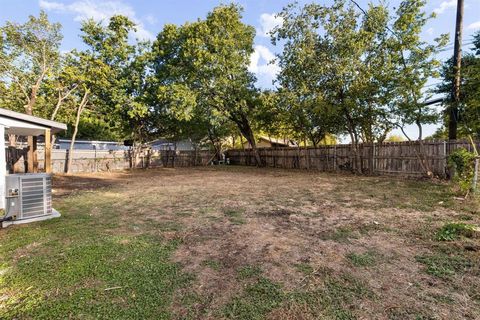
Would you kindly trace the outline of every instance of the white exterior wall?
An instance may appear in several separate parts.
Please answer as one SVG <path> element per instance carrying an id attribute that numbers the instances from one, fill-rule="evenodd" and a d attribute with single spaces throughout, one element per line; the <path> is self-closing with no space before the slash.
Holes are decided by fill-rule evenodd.
<path id="1" fill-rule="evenodd" d="M 6 196 L 5 187 L 6 165 L 5 143 L 5 126 L 2 124 L 0 124 L 0 209 L 5 209 L 5 194 Z"/>

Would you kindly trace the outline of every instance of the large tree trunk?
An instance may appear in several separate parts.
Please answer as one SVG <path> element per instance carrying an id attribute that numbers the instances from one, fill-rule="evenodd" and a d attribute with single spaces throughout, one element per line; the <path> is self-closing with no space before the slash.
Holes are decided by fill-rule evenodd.
<path id="1" fill-rule="evenodd" d="M 85 91 L 84 95 L 78 107 L 77 112 L 75 123 L 74 131 L 72 135 L 71 141 L 69 149 L 68 158 L 67 173 L 71 173 L 71 169 L 73 157 L 74 149 L 74 145 L 77 133 L 78 133 L 78 127 L 80 119 L 82 112 L 88 101 L 88 91 Z"/>
<path id="2" fill-rule="evenodd" d="M 219 143 L 218 139 L 216 137 L 215 133 L 210 130 L 208 130 L 208 137 L 213 146 L 215 153 L 215 157 L 219 162 L 221 159 L 221 146 Z"/>
<path id="3" fill-rule="evenodd" d="M 359 151 L 359 143 L 358 138 L 354 132 L 350 132 L 352 148 L 352 150 L 354 157 L 354 169 L 356 173 L 361 174 L 363 174 L 361 157 Z"/>
<path id="4" fill-rule="evenodd" d="M 356 173 L 361 174 L 363 173 L 362 167 L 362 163 L 361 158 L 359 152 L 359 138 L 357 132 L 356 127 L 353 120 L 350 116 L 348 112 L 346 110 L 345 114 L 347 121 L 347 131 L 348 131 L 351 138 L 352 152 L 354 156 L 354 164 L 355 168 L 354 168 Z"/>
<path id="5" fill-rule="evenodd" d="M 244 114 L 241 114 L 237 116 L 231 114 L 231 120 L 234 121 L 238 128 L 241 133 L 245 138 L 250 145 L 255 158 L 256 164 L 258 166 L 263 166 L 263 164 L 258 150 L 256 146 L 256 143 L 253 131 L 248 120 Z"/>
<path id="6" fill-rule="evenodd" d="M 258 150 L 256 144 L 255 138 L 252 130 L 249 124 L 246 124 L 246 125 L 243 130 L 241 128 L 240 130 L 247 141 L 250 145 L 255 158 L 256 164 L 258 167 L 263 166 L 263 164 Z"/>

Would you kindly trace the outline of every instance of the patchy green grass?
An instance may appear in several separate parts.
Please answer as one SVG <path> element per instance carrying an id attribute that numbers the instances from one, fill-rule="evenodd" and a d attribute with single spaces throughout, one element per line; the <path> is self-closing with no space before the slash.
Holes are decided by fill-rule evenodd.
<path id="1" fill-rule="evenodd" d="M 265 315 L 281 304 L 284 298 L 284 294 L 280 285 L 275 283 L 264 277 L 261 277 L 252 284 L 247 285 L 243 293 L 233 298 L 224 308 L 224 316 L 230 319 L 264 319 Z"/>
<path id="2" fill-rule="evenodd" d="M 228 217 L 229 220 L 231 224 L 238 225 L 245 224 L 246 221 L 245 220 L 242 209 L 232 208 L 225 208 L 223 212 L 226 217 Z"/>
<path id="3" fill-rule="evenodd" d="M 338 242 L 342 242 L 345 243 L 350 241 L 350 239 L 354 239 L 358 238 L 358 234 L 354 228 L 350 226 L 342 226 L 332 230 L 330 230 L 320 235 L 322 240 L 330 240 Z"/>
<path id="4" fill-rule="evenodd" d="M 354 266 L 359 267 L 366 267 L 374 265 L 376 263 L 378 256 L 375 252 L 371 251 L 368 251 L 364 253 L 356 253 L 352 252 L 347 254 L 346 257 Z"/>
<path id="5" fill-rule="evenodd" d="M 207 259 L 209 260 L 204 260 L 202 263 L 203 266 L 206 266 L 216 271 L 219 271 L 222 267 L 222 263 L 216 260 Z"/>
<path id="6" fill-rule="evenodd" d="M 453 199 L 449 186 L 443 183 L 427 183 L 423 181 L 409 180 L 397 180 L 380 177 L 375 179 L 367 178 L 360 178 L 358 182 L 361 183 L 362 193 L 368 201 L 358 202 L 353 203 L 354 207 L 369 207 L 373 209 L 390 208 L 394 208 L 416 210 L 423 212 L 429 212 L 433 211 L 437 208 L 456 208 L 468 210 L 468 206 L 463 203 L 459 203 Z M 350 198 L 351 194 L 357 192 L 359 185 L 355 183 L 342 182 L 338 183 L 334 191 L 334 195 L 338 199 Z"/>
<path id="7" fill-rule="evenodd" d="M 306 263 L 299 263 L 294 265 L 297 270 L 302 273 L 306 275 L 311 275 L 314 271 L 314 269 L 310 264 Z"/>
<path id="8" fill-rule="evenodd" d="M 300 305 L 304 307 L 312 319 L 356 319 L 357 317 L 354 312 L 353 304 L 363 300 L 373 298 L 373 293 L 368 286 L 356 278 L 348 274 L 335 275 L 331 270 L 321 270 L 320 275 L 320 282 L 317 289 L 304 291 L 299 291 L 292 293 L 287 304 Z"/>
<path id="9" fill-rule="evenodd" d="M 473 202 L 455 200 L 449 193 L 449 184 L 387 178 L 324 174 L 304 171 L 228 167 L 196 169 L 168 169 L 86 176 L 65 176 L 64 188 L 74 192 L 54 196 L 54 205 L 62 214 L 62 218 L 0 230 L 0 319 L 212 319 L 219 318 L 242 319 L 429 319 L 437 313 L 453 319 L 460 314 L 470 319 L 480 318 L 480 297 L 475 289 L 480 285 L 479 261 L 480 243 L 477 237 L 468 237 L 462 221 L 468 221 L 468 225 L 480 225 L 479 207 Z M 453 220 L 460 221 L 459 225 L 448 224 Z"/>
<path id="10" fill-rule="evenodd" d="M 463 256 L 441 252 L 436 252 L 438 253 L 420 255 L 416 257 L 416 260 L 426 266 L 425 272 L 433 276 L 444 279 L 448 279 L 456 274 L 460 274 L 468 272 L 474 266 L 474 262 L 467 258 Z"/>
<path id="11" fill-rule="evenodd" d="M 8 271 L 3 274 L 0 286 L 0 294 L 3 298 L 3 306 L 0 310 L 0 318 L 9 319 L 18 318 L 57 319 L 68 317 L 98 318 L 107 319 L 132 318 L 169 318 L 171 314 L 169 307 L 172 301 L 170 297 L 176 289 L 187 285 L 192 279 L 190 275 L 182 272 L 180 267 L 169 259 L 179 243 L 175 240 L 167 241 L 157 236 L 145 235 L 109 234 L 104 232 L 104 226 L 114 227 L 116 223 L 99 224 L 98 220 L 86 213 L 93 210 L 85 204 L 93 202 L 88 195 L 75 197 L 64 204 L 69 204 L 73 199 L 83 201 L 78 204 L 80 208 L 72 209 L 76 213 L 72 215 L 66 213 L 64 218 L 9 229 L 11 238 L 0 247 L 0 255 L 3 265 Z M 116 213 L 110 211 L 113 219 Z"/>
<path id="12" fill-rule="evenodd" d="M 237 270 L 237 278 L 242 280 L 256 277 L 260 276 L 262 273 L 262 269 L 258 266 L 247 265 L 242 267 Z"/>

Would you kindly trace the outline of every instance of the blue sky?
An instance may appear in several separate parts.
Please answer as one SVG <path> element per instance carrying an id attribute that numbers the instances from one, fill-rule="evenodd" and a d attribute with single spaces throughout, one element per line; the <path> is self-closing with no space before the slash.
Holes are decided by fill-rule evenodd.
<path id="1" fill-rule="evenodd" d="M 202 18 L 215 6 L 228 1 L 202 0 L 163 0 L 157 1 L 137 0 L 12 0 L 0 0 L 0 21 L 2 25 L 7 21 L 24 22 L 30 14 L 37 15 L 42 8 L 48 13 L 51 20 L 62 24 L 64 37 L 61 49 L 65 51 L 82 46 L 79 36 L 80 23 L 82 19 L 91 18 L 98 20 L 104 20 L 114 14 L 125 14 L 138 24 L 136 36 L 145 39 L 153 39 L 166 23 L 180 24 Z M 273 16 L 291 1 L 285 0 L 240 0 L 236 2 L 244 6 L 244 22 L 254 26 L 257 30 L 257 35 L 255 39 L 255 49 L 250 68 L 257 75 L 259 87 L 270 87 L 278 69 L 276 65 L 267 63 L 282 49 L 271 45 L 267 32 L 280 21 Z M 425 8 L 426 12 L 437 12 L 437 18 L 430 21 L 423 31 L 422 35 L 426 41 L 432 41 L 437 36 L 443 33 L 449 33 L 451 42 L 453 41 L 456 7 L 456 0 L 433 0 L 428 2 Z M 471 36 L 476 30 L 480 30 L 480 0 L 465 0 L 464 29 L 464 43 L 471 42 Z M 442 53 L 439 58 L 447 58 L 454 50 L 450 50 Z M 435 126 L 429 126 L 425 129 L 427 135 L 435 131 Z M 361 0 L 357 2 L 365 9 L 369 1 Z M 390 6 L 394 7 L 400 1 L 390 0 Z M 332 1 L 314 1 L 321 4 L 327 4 Z M 413 129 L 408 129 L 410 133 L 414 134 Z M 432 79 L 431 84 L 439 81 Z M 299 3 L 311 2 L 303 0 Z M 469 49 L 467 44 L 463 50 Z"/>

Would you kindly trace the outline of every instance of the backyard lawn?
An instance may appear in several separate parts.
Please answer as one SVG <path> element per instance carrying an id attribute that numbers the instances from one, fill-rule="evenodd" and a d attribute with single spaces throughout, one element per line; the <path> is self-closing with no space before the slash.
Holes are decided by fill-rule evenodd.
<path id="1" fill-rule="evenodd" d="M 480 319 L 480 236 L 469 225 L 480 225 L 480 210 L 477 203 L 455 199 L 446 183 L 287 170 L 232 167 L 184 168 L 54 177 L 54 205 L 63 215 L 58 219 L 0 229 L 0 319 L 336 319 Z"/>

